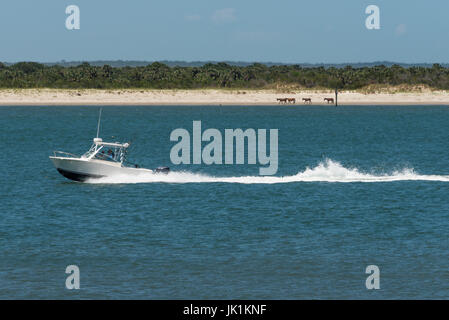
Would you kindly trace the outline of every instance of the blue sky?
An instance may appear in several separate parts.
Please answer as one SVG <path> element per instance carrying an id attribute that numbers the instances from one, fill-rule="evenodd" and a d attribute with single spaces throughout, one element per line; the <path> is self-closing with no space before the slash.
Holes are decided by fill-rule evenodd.
<path id="1" fill-rule="evenodd" d="M 228 0 L 224 1 L 214 0 L 130 0 L 126 1 L 108 0 L 12 0 L 2 2 L 0 9 L 0 60 L 9 62 L 29 60 L 47 62 L 64 60 L 179 60 L 192 61 L 216 60 L 306 63 L 321 63 L 366 62 L 384 60 L 415 63 L 424 62 L 449 62 L 449 0 L 374 0 L 370 1 L 358 0 Z M 81 29 L 68 31 L 65 27 L 65 7 L 73 4 L 79 6 L 81 13 Z M 381 30 L 368 30 L 365 26 L 365 8 L 372 4 L 380 7 Z"/>

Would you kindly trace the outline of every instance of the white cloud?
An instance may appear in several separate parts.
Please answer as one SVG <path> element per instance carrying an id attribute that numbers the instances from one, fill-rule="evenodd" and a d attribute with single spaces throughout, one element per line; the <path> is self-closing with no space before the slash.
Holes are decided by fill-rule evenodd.
<path id="1" fill-rule="evenodd" d="M 236 40 L 246 42 L 261 42 L 272 41 L 276 40 L 279 36 L 279 34 L 275 32 L 250 31 L 240 31 L 236 33 L 235 32 L 234 36 Z"/>
<path id="2" fill-rule="evenodd" d="M 395 34 L 398 36 L 400 36 L 404 35 L 407 31 L 407 26 L 405 24 L 401 24 L 397 26 L 395 30 Z"/>
<path id="3" fill-rule="evenodd" d="M 224 9 L 216 10 L 212 15 L 211 19 L 216 23 L 227 23 L 236 20 L 235 13 L 235 9 L 231 8 L 226 8 Z"/>
<path id="4" fill-rule="evenodd" d="M 201 18 L 201 16 L 197 14 L 189 14 L 191 15 L 187 15 L 184 17 L 186 21 L 199 21 Z"/>

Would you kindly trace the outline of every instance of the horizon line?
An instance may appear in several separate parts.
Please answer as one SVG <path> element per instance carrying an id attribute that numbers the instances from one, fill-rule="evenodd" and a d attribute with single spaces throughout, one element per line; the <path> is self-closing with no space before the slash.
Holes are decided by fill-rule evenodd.
<path id="1" fill-rule="evenodd" d="M 354 62 L 285 62 L 263 61 L 226 60 L 134 60 L 112 59 L 70 60 L 62 59 L 58 61 L 50 61 L 46 62 L 34 60 L 0 61 L 1 62 L 7 64 L 14 64 L 22 62 L 32 62 L 50 65 L 64 64 L 85 63 L 111 62 L 120 63 L 130 63 L 149 64 L 157 62 L 174 64 L 178 63 L 187 64 L 202 64 L 213 63 L 242 64 L 249 65 L 253 64 L 276 65 L 310 65 L 314 66 L 327 65 L 343 65 L 347 66 L 352 65 L 361 65 L 365 64 L 374 65 L 380 65 L 384 64 L 393 65 L 432 65 L 436 64 L 445 65 L 449 65 L 449 62 L 401 62 L 389 60 L 364 61 Z"/>

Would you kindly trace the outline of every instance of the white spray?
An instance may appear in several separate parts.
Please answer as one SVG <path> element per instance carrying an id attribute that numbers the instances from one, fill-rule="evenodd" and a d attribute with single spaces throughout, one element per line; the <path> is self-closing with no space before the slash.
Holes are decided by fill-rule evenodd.
<path id="1" fill-rule="evenodd" d="M 115 184 L 124 183 L 128 184 L 133 183 L 228 183 L 251 184 L 273 184 L 284 183 L 307 182 L 327 182 L 342 183 L 365 182 L 383 182 L 406 181 L 438 181 L 449 182 L 449 175 L 421 175 L 417 173 L 412 169 L 407 168 L 387 174 L 376 174 L 364 173 L 355 168 L 349 169 L 344 167 L 339 163 L 328 159 L 313 168 L 307 167 L 305 170 L 294 175 L 282 177 L 272 176 L 251 176 L 229 177 L 217 177 L 201 174 L 197 174 L 189 172 L 171 172 L 168 174 L 161 174 L 143 173 L 139 175 L 120 175 L 98 179 L 89 180 L 90 183 L 96 183 Z"/>

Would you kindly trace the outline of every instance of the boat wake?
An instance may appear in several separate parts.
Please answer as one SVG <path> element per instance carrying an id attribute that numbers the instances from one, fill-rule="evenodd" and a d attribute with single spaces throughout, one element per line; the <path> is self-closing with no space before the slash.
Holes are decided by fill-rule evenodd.
<path id="1" fill-rule="evenodd" d="M 407 168 L 387 174 L 374 174 L 361 172 L 356 168 L 345 168 L 338 162 L 327 159 L 313 168 L 307 167 L 304 171 L 299 172 L 295 175 L 281 177 L 273 176 L 251 176 L 229 177 L 217 177 L 201 174 L 197 174 L 189 172 L 171 172 L 167 174 L 160 174 L 144 173 L 137 175 L 118 175 L 85 181 L 89 183 L 112 184 L 151 183 L 228 183 L 251 184 L 272 184 L 302 182 L 333 182 L 340 183 L 363 182 L 383 182 L 406 181 L 438 181 L 449 182 L 449 175 L 421 175 L 417 173 L 412 169 Z"/>

